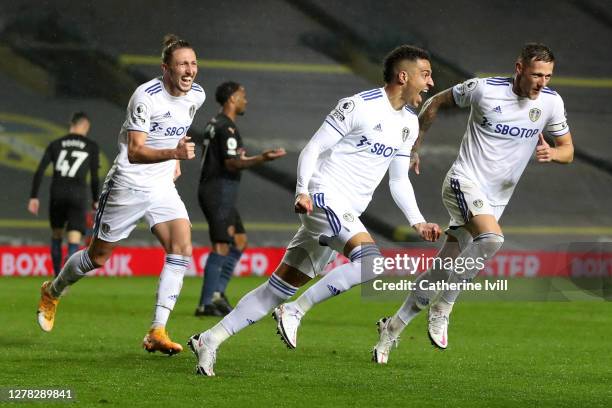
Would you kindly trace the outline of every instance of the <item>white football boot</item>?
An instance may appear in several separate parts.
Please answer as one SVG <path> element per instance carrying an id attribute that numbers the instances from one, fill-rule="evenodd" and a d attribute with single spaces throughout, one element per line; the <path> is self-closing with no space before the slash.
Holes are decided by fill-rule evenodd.
<path id="1" fill-rule="evenodd" d="M 383 317 L 376 323 L 379 336 L 379 340 L 372 350 L 372 361 L 373 361 L 379 364 L 387 364 L 390 352 L 393 346 L 397 347 L 399 340 L 399 336 L 392 335 L 389 327 L 391 319 L 390 317 Z"/>
<path id="2" fill-rule="evenodd" d="M 428 335 L 432 344 L 436 347 L 445 350 L 448 345 L 448 330 L 450 310 L 443 310 L 437 307 L 437 303 L 430 307 L 428 315 Z"/>
<path id="3" fill-rule="evenodd" d="M 190 337 L 187 344 L 198 359 L 198 363 L 196 366 L 196 375 L 215 376 L 214 370 L 214 366 L 216 359 L 216 347 L 212 347 L 206 343 L 206 332 L 196 334 Z"/>
<path id="4" fill-rule="evenodd" d="M 296 308 L 288 304 L 282 304 L 273 310 L 272 317 L 277 321 L 277 332 L 280 336 L 282 341 L 286 344 L 288 348 L 293 349 L 297 348 L 297 333 L 303 314 Z"/>

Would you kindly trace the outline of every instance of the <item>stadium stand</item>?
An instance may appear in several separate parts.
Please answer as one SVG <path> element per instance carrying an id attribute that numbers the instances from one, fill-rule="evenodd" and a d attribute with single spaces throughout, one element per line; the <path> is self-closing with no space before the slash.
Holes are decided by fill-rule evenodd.
<path id="1" fill-rule="evenodd" d="M 191 41 L 198 50 L 201 66 L 197 81 L 204 86 L 210 98 L 194 121 L 194 129 L 201 129 L 217 108 L 211 96 L 217 83 L 234 78 L 246 86 L 250 106 L 240 125 L 248 146 L 255 148 L 283 146 L 289 151 L 288 157 L 266 166 L 262 171 L 245 173 L 239 204 L 246 221 L 266 226 L 249 232 L 255 245 L 285 245 L 297 220 L 290 207 L 297 154 L 338 98 L 379 85 L 371 73 L 386 50 L 402 42 L 412 42 L 432 50 L 440 67 L 434 74 L 439 90 L 472 73 L 510 73 L 517 49 L 526 41 L 538 40 L 549 44 L 558 56 L 556 75 L 566 78 L 609 76 L 612 57 L 605 40 L 611 29 L 604 16 L 611 15 L 608 1 L 589 1 L 590 5 L 600 11 L 597 18 L 578 2 L 544 0 L 537 9 L 522 10 L 515 0 L 473 7 L 473 2 L 414 1 L 407 9 L 405 2 L 352 2 L 349 8 L 343 2 L 266 0 L 262 2 L 239 2 L 185 1 L 178 5 L 162 1 L 140 2 L 107 1 L 102 4 L 55 1 L 41 5 L 33 0 L 0 5 L 2 17 L 0 51 L 10 53 L 15 64 L 0 63 L 0 87 L 12 98 L 0 100 L 0 114 L 18 114 L 48 121 L 60 126 L 72 110 L 86 108 L 92 115 L 92 134 L 109 160 L 115 157 L 117 132 L 122 121 L 125 99 L 137 84 L 159 73 L 158 62 L 130 63 L 126 56 L 142 55 L 156 58 L 162 35 L 173 31 Z M 607 102 L 612 94 L 610 78 L 584 86 L 572 80 L 554 88 L 563 94 L 577 148 L 576 161 L 571 167 L 531 165 L 528 169 L 503 220 L 504 226 L 531 226 L 530 235 L 514 235 L 509 227 L 507 246 L 518 248 L 573 239 L 604 239 L 612 233 L 585 234 L 585 227 L 606 227 L 612 223 L 608 200 L 612 195 L 612 154 L 605 133 L 612 123 L 612 110 Z M 461 111 L 436 122 L 423 149 L 423 175 L 412 178 L 423 213 L 432 220 L 444 225 L 448 219 L 439 197 L 441 180 L 455 156 L 468 117 Z M 16 185 L 3 198 L 3 220 L 26 220 L 25 202 L 33 168 L 20 169 L 1 161 L 0 183 Z M 383 181 L 367 213 L 383 243 L 405 237 L 393 228 L 405 224 Z M 179 187 L 195 225 L 204 221 L 196 202 L 197 162 L 186 163 Z M 1 242 L 44 242 L 48 231 L 11 223 L 1 225 Z M 281 66 L 263 68 L 246 64 L 231 67 L 226 61 L 294 64 L 301 72 L 290 72 Z M 563 235 L 547 234 L 538 226 L 573 227 Z M 1 116 L 0 142 L 5 146 L 12 130 Z M 131 237 L 134 243 L 151 243 L 146 230 Z M 206 233 L 195 230 L 194 243 L 207 244 Z M 128 27 L 134 14 L 141 15 L 142 27 Z M 487 35 L 493 25 L 508 35 L 491 37 Z M 339 63 L 348 65 L 354 72 L 332 71 Z M 39 74 L 19 78 L 26 65 Z M 313 64 L 329 68 L 329 72 L 313 72 Z M 530 31 L 514 29 L 516 18 Z M 209 61 L 221 61 L 216 67 L 206 66 Z M 438 80 L 436 72 L 449 71 Z M 7 154 L 17 154 L 13 145 Z"/>

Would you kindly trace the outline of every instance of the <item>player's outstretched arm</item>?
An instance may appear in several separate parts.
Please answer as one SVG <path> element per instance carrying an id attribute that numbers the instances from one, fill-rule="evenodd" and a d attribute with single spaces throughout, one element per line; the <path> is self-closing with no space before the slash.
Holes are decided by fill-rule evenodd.
<path id="1" fill-rule="evenodd" d="M 195 158 L 195 144 L 190 141 L 190 137 L 183 137 L 178 143 L 176 148 L 172 149 L 155 149 L 145 145 L 148 134 L 144 132 L 136 131 L 129 131 L 127 136 L 128 146 L 128 159 L 130 163 L 148 164 L 161 162 L 174 159 L 179 160 L 189 160 Z"/>
<path id="2" fill-rule="evenodd" d="M 420 161 L 418 153 L 421 144 L 425 134 L 430 128 L 436 117 L 439 109 L 448 109 L 456 106 L 456 104 L 452 92 L 452 88 L 450 88 L 437 94 L 425 102 L 419 114 L 419 134 L 417 139 L 414 144 L 411 155 L 411 168 L 413 168 L 416 174 L 420 174 Z"/>
<path id="3" fill-rule="evenodd" d="M 554 138 L 555 147 L 551 147 L 546 141 L 542 134 L 539 135 L 539 141 L 536 150 L 536 159 L 541 163 L 551 162 L 551 161 L 564 164 L 570 164 L 573 160 L 574 150 L 571 133 L 569 132 L 565 134 Z"/>
<path id="4" fill-rule="evenodd" d="M 275 160 L 282 157 L 286 155 L 286 152 L 284 148 L 277 148 L 275 149 L 266 150 L 260 154 L 255 156 L 247 156 L 245 151 L 243 150 L 238 158 L 225 159 L 224 163 L 227 169 L 231 171 L 239 171 L 265 162 Z"/>
<path id="5" fill-rule="evenodd" d="M 419 114 L 419 140 L 422 135 L 428 131 L 435 119 L 439 110 L 444 109 L 452 108 L 456 106 L 451 87 L 435 95 L 425 102 Z"/>

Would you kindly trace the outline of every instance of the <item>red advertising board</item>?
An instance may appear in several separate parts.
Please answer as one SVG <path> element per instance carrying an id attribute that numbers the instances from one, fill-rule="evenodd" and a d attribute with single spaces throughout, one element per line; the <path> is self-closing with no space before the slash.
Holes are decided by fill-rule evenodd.
<path id="1" fill-rule="evenodd" d="M 585 277 L 594 276 L 612 276 L 612 253 L 606 252 L 517 251 L 500 251 L 487 265 L 481 276 L 502 277 L 526 277 L 559 276 Z M 163 266 L 164 252 L 160 247 L 118 247 L 104 266 L 91 274 L 103 276 L 158 276 Z M 15 276 L 53 276 L 49 247 L 44 246 L 0 246 L 0 276 L 6 277 Z M 235 274 L 242 276 L 254 275 L 259 276 L 270 275 L 282 259 L 285 248 L 271 247 L 247 248 L 236 268 Z M 201 276 L 210 248 L 194 248 L 193 259 L 186 276 Z M 416 258 L 434 257 L 436 250 L 411 250 L 383 250 L 384 256 L 394 256 L 400 253 Z M 338 257 L 327 269 L 347 261 L 345 257 Z"/>

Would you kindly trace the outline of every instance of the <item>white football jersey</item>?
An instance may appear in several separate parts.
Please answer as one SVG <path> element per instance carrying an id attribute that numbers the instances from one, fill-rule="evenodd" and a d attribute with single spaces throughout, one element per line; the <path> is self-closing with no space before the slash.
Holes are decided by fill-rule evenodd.
<path id="1" fill-rule="evenodd" d="M 159 77 L 140 85 L 135 91 L 128 104 L 126 118 L 121 128 L 118 138 L 119 152 L 108 175 L 118 185 L 138 190 L 150 190 L 156 187 L 173 185 L 173 177 L 176 165 L 175 160 L 168 160 L 163 162 L 148 164 L 135 164 L 128 161 L 127 135 L 128 131 L 140 131 L 148 134 L 145 145 L 154 149 L 175 149 L 180 139 L 184 137 L 192 123 L 195 113 L 205 101 L 205 92 L 200 85 L 193 83 L 190 91 L 184 96 L 176 97 L 169 94 L 165 89 L 161 77 Z"/>
<path id="2" fill-rule="evenodd" d="M 410 156 L 412 147 L 418 135 L 419 127 L 416 112 L 407 106 L 399 110 L 393 108 L 383 88 L 377 88 L 340 100 L 338 104 L 326 118 L 322 125 L 330 132 L 336 132 L 343 137 L 326 152 L 320 155 L 308 188 L 310 192 L 323 191 L 340 195 L 359 215 L 365 210 L 371 200 L 374 191 L 386 173 L 392 160 L 397 156 Z"/>
<path id="3" fill-rule="evenodd" d="M 483 79 L 473 78 L 452 88 L 453 97 L 459 107 L 471 107 L 467 128 L 461 144 L 459 154 L 451 169 L 451 174 L 460 177 L 465 177 L 477 184 L 489 199 L 491 205 L 503 205 L 507 204 L 529 160 L 533 156 L 541 131 L 556 138 L 569 132 L 562 98 L 550 88 L 544 87 L 536 100 L 517 96 L 512 90 L 513 78 L 492 77 Z"/>

